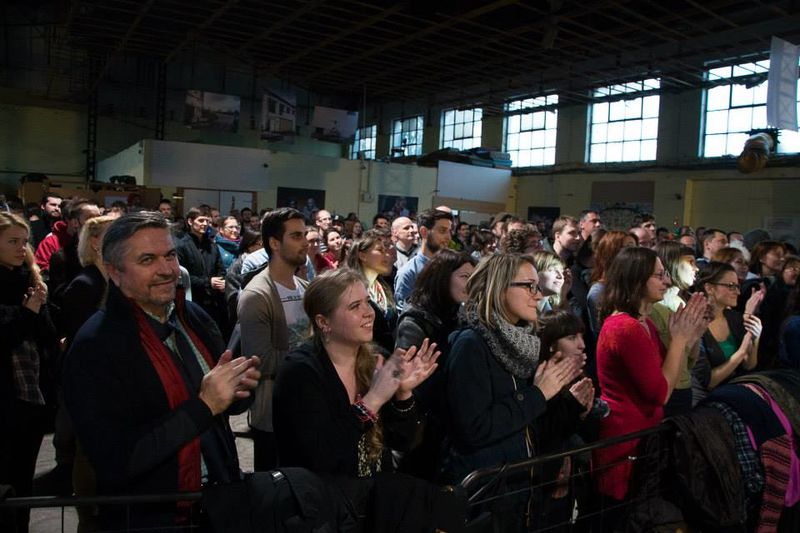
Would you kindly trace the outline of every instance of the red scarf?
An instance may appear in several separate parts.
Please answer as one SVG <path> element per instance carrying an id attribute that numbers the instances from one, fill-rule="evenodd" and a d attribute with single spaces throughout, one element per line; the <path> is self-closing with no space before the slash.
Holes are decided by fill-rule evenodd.
<path id="1" fill-rule="evenodd" d="M 131 300 L 131 306 L 137 323 L 140 340 L 160 380 L 167 397 L 170 409 L 175 409 L 190 398 L 189 394 L 182 376 L 169 352 L 157 335 L 140 306 Z M 182 447 L 178 454 L 178 491 L 183 492 L 191 492 L 201 490 L 201 449 L 199 435 Z M 190 338 L 192 343 L 201 354 L 211 369 L 216 365 L 208 349 L 188 325 L 185 316 L 185 303 L 184 294 L 180 289 L 176 297 L 176 309 L 178 319 Z M 192 502 L 178 502 L 179 509 L 191 507 Z"/>

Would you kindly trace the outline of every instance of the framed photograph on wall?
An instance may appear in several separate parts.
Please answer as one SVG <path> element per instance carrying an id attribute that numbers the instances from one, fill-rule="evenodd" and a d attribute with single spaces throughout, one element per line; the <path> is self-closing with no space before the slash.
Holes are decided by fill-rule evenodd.
<path id="1" fill-rule="evenodd" d="M 402 216 L 411 218 L 412 220 L 416 218 L 418 207 L 418 197 L 390 195 L 379 195 L 378 200 L 378 212 L 386 215 L 393 219 Z"/>
<path id="2" fill-rule="evenodd" d="M 279 187 L 277 189 L 277 203 L 276 207 L 291 207 L 301 211 L 309 224 L 313 222 L 317 211 L 325 208 L 325 190 Z"/>

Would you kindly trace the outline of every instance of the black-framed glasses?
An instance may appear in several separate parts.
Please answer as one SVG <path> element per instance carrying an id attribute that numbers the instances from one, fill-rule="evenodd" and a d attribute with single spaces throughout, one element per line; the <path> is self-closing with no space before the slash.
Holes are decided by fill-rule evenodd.
<path id="1" fill-rule="evenodd" d="M 714 285 L 726 287 L 728 289 L 732 291 L 741 292 L 741 288 L 740 284 L 731 282 L 727 283 L 715 282 L 710 283 Z"/>
<path id="2" fill-rule="evenodd" d="M 520 287 L 525 288 L 533 295 L 540 294 L 541 290 L 536 282 L 512 282 L 509 287 Z"/>

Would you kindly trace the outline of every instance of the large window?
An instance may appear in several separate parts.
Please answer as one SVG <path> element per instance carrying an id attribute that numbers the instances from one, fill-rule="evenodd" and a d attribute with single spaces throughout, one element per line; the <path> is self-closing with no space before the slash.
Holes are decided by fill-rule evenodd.
<path id="1" fill-rule="evenodd" d="M 760 61 L 708 69 L 707 80 L 718 85 L 707 89 L 705 96 L 705 128 L 702 155 L 706 157 L 715 157 L 740 154 L 751 130 L 767 127 L 766 116 L 766 106 L 768 86 L 767 75 L 769 68 L 769 60 Z M 800 152 L 800 133 L 781 129 L 777 149 L 778 153 L 793 153 Z"/>
<path id="2" fill-rule="evenodd" d="M 359 152 L 364 152 L 364 159 L 375 159 L 376 153 L 377 125 L 369 125 L 356 130 L 354 142 L 351 146 L 350 155 L 350 159 L 359 159 Z"/>
<path id="3" fill-rule="evenodd" d="M 397 156 L 403 155 L 406 156 L 422 155 L 423 127 L 423 116 L 419 115 L 413 117 L 393 120 L 391 142 L 391 156 Z"/>
<path id="4" fill-rule="evenodd" d="M 481 143 L 482 125 L 482 108 L 475 108 L 473 109 L 461 110 L 453 109 L 442 111 L 441 117 L 440 136 L 440 148 L 451 148 L 462 150 L 479 147 Z"/>
<path id="5" fill-rule="evenodd" d="M 504 122 L 505 136 L 505 151 L 510 154 L 513 167 L 524 167 L 550 165 L 555 164 L 555 154 L 558 112 L 556 106 L 558 102 L 558 95 L 549 95 L 540 97 L 517 100 L 507 103 L 505 107 L 506 115 Z"/>
<path id="6" fill-rule="evenodd" d="M 659 94 L 647 94 L 660 88 L 660 79 L 648 79 L 640 81 L 614 85 L 593 90 L 593 97 L 597 100 L 591 106 L 591 124 L 588 157 L 590 163 L 622 162 L 655 160 L 657 151 L 659 100 Z"/>

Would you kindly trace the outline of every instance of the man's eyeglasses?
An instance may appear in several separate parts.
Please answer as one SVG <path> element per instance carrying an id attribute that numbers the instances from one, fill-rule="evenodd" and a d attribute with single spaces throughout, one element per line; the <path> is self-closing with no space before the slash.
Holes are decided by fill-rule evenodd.
<path id="1" fill-rule="evenodd" d="M 536 282 L 512 282 L 509 287 L 517 287 L 526 288 L 533 295 L 540 294 L 541 290 Z"/>
<path id="2" fill-rule="evenodd" d="M 711 284 L 725 287 L 730 290 L 733 291 L 740 292 L 741 288 L 739 284 L 731 282 L 729 283 L 712 282 Z"/>

